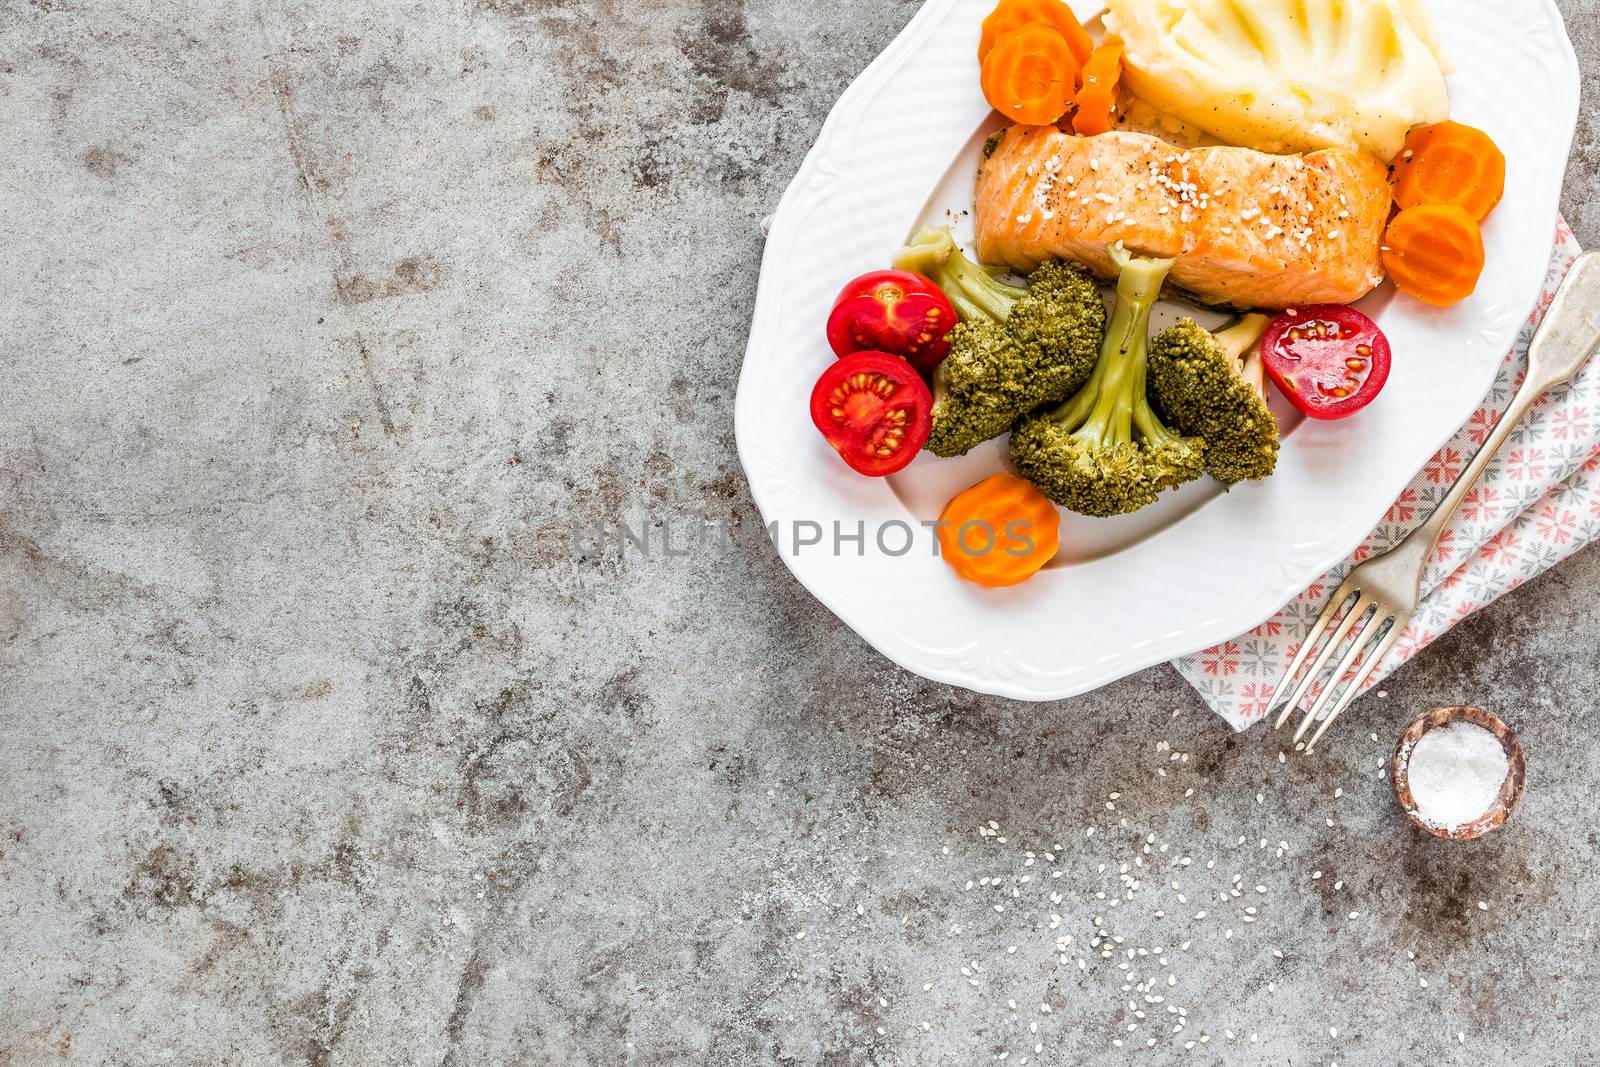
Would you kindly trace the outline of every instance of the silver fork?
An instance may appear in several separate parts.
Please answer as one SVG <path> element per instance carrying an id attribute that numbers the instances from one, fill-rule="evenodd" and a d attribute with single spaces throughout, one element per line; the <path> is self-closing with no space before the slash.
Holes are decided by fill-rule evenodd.
<path id="1" fill-rule="evenodd" d="M 1532 403 L 1551 387 L 1570 381 L 1600 344 L 1600 251 L 1582 255 L 1571 268 L 1529 347 L 1527 374 L 1490 436 L 1432 515 L 1396 547 L 1355 567 L 1336 590 L 1266 705 L 1269 716 L 1284 691 L 1293 683 L 1313 651 L 1321 650 L 1288 698 L 1274 727 L 1281 729 L 1319 678 L 1328 675 L 1324 688 L 1306 712 L 1292 739 L 1298 744 L 1320 716 L 1320 724 L 1304 748 L 1309 753 L 1352 701 L 1408 624 L 1419 604 L 1423 572 L 1441 533 L 1505 439 Z M 1345 649 L 1330 674 L 1326 670 L 1340 649 Z M 1340 682 L 1353 668 L 1355 673 L 1341 690 Z M 1321 716 L 1336 694 L 1340 694 L 1325 717 Z M 1338 619 L 1331 637 L 1323 640 Z"/>

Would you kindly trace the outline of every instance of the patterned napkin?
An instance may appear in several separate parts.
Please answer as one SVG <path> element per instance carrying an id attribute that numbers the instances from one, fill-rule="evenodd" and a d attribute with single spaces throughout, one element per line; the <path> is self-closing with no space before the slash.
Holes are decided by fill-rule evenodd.
<path id="1" fill-rule="evenodd" d="M 1423 578 L 1424 599 L 1416 615 L 1367 685 L 1369 689 L 1459 622 L 1600 537 L 1600 361 L 1588 364 L 1571 385 L 1551 391 L 1533 406 L 1496 456 L 1445 532 Z M 1561 220 L 1543 293 L 1484 401 L 1456 437 L 1434 456 L 1351 559 L 1320 579 L 1272 619 L 1243 636 L 1173 663 L 1206 702 L 1238 731 L 1264 716 L 1269 695 L 1339 582 L 1354 564 L 1394 546 L 1429 516 L 1486 437 L 1521 380 L 1527 347 L 1559 284 L 1581 251 L 1571 229 Z"/>

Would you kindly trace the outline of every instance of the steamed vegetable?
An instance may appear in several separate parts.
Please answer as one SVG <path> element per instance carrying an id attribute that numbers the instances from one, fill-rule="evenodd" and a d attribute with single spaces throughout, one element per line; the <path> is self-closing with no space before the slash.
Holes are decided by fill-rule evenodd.
<path id="1" fill-rule="evenodd" d="M 1031 23 L 1036 23 L 1049 27 L 1062 35 L 1079 66 L 1088 60 L 1093 47 L 1091 38 L 1071 9 L 1059 0 L 1002 0 L 982 23 L 978 54 L 980 62 L 984 61 L 1003 35 Z"/>
<path id="2" fill-rule="evenodd" d="M 1481 223 L 1495 207 L 1504 193 L 1506 161 L 1504 156 L 1490 137 L 1481 130 L 1452 121 L 1415 129 L 1407 136 L 1404 152 L 1393 162 L 1393 190 L 1395 203 L 1403 209 L 1425 204 L 1455 204 Z"/>
<path id="3" fill-rule="evenodd" d="M 1267 478 L 1274 472 L 1279 446 L 1278 424 L 1267 404 L 1264 368 L 1258 344 L 1269 322 L 1267 315 L 1251 314 L 1214 335 L 1187 318 L 1162 332 L 1152 341 L 1149 362 L 1150 396 L 1156 410 L 1175 430 L 1205 441 L 1205 471 L 1224 485 Z"/>
<path id="4" fill-rule="evenodd" d="M 964 579 L 988 587 L 1012 586 L 1027 580 L 1055 556 L 1059 545 L 1059 515 L 1049 501 L 1026 481 L 1008 474 L 995 474 L 952 498 L 941 516 L 938 531 L 941 557 Z"/>
<path id="5" fill-rule="evenodd" d="M 1083 68 L 1080 88 L 1074 99 L 1073 130 L 1080 135 L 1091 136 L 1110 131 L 1114 125 L 1117 88 L 1122 72 L 1123 43 L 1113 37 L 1095 49 Z"/>
<path id="6" fill-rule="evenodd" d="M 1484 266 L 1485 255 L 1481 232 L 1477 221 L 1464 209 L 1454 204 L 1424 204 L 1403 209 L 1391 220 L 1384 239 L 1382 258 L 1385 269 L 1401 291 L 1427 303 L 1442 307 L 1450 306 L 1473 294 Z"/>
<path id="7" fill-rule="evenodd" d="M 1104 305 L 1091 276 L 1081 268 L 1055 263 L 1043 265 L 1031 277 L 1027 289 L 1002 282 L 961 254 L 947 228 L 925 228 L 895 258 L 895 267 L 918 272 L 934 280 L 949 297 L 962 322 L 949 334 L 950 353 L 934 374 L 933 426 L 926 446 L 938 456 L 957 456 L 1008 431 L 1022 416 L 1040 406 L 1058 402 L 1083 385 L 1094 368 L 1106 320 Z"/>
<path id="8" fill-rule="evenodd" d="M 1020 473 L 1058 504 L 1085 515 L 1108 516 L 1133 512 L 1153 503 L 1161 492 L 1199 477 L 1204 468 L 1204 442 L 1169 430 L 1153 411 L 1146 392 L 1150 313 L 1175 260 L 1133 256 L 1118 243 L 1108 250 L 1118 271 L 1117 302 L 1090 382 L 1058 409 L 1025 420 L 1013 433 L 1010 456 Z"/>
<path id="9" fill-rule="evenodd" d="M 1261 345 L 1262 361 L 1274 384 L 1297 409 L 1311 418 L 1326 420 L 1344 418 L 1364 408 L 1381 392 L 1390 370 L 1390 345 L 1384 333 L 1370 318 L 1355 309 L 1341 305 L 1310 305 L 1278 317 L 1268 326 Z"/>
<path id="10" fill-rule="evenodd" d="M 867 273 L 847 284 L 836 299 L 827 324 L 827 337 L 835 354 L 842 357 L 858 351 L 883 351 L 903 358 L 924 375 L 930 374 L 949 351 L 945 338 L 958 321 L 953 307 L 940 289 L 928 279 L 907 271 L 886 270 Z"/>
<path id="11" fill-rule="evenodd" d="M 1001 35 L 982 62 L 981 85 L 986 100 L 1009 121 L 1030 125 L 1047 125 L 1061 118 L 1070 105 L 1076 88 L 1079 65 L 1064 37 L 1057 31 L 1041 23 L 1030 23 Z"/>
<path id="12" fill-rule="evenodd" d="M 819 431 L 852 469 L 869 476 L 883 476 L 897 472 L 912 462 L 928 436 L 932 398 L 926 385 L 905 360 L 886 353 L 865 352 L 848 355 L 829 366 L 815 384 L 810 401 L 811 416 Z"/>

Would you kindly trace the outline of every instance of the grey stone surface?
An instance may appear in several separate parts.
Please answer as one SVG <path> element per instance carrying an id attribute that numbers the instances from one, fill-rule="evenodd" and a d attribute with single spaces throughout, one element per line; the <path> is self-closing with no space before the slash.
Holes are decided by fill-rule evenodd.
<path id="1" fill-rule="evenodd" d="M 1164 666 L 1070 703 L 1029 707 L 942 688 L 893 669 L 808 596 L 771 552 L 577 559 L 565 523 L 699 516 L 756 523 L 733 449 L 732 404 L 761 247 L 757 231 L 838 93 L 913 14 L 915 3 L 473 0 L 378 4 L 0 1 L 0 831 L 0 1064 L 866 1064 L 1079 1063 L 1578 1064 L 1600 1044 L 1592 770 L 1600 557 L 1586 552 L 1459 628 L 1362 705 L 1325 759 L 1281 765 L 1263 732 L 1233 737 Z M 1454 701 L 1494 707 L 1520 728 L 1531 762 L 1525 806 L 1504 833 L 1471 847 L 1441 847 L 1407 828 L 1375 771 L 1404 720 Z M 1588 94 L 1565 203 L 1581 239 L 1600 244 L 1600 4 L 1568 0 Z M 1135 957 L 1103 959 L 1087 947 L 1097 915 Z M 1121 901 L 1124 862 L 1142 885 Z"/>

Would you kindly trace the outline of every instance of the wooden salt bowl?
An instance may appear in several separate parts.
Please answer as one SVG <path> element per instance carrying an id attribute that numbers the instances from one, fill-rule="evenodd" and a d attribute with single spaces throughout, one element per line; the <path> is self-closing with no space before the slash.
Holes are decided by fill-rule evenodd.
<path id="1" fill-rule="evenodd" d="M 1522 748 L 1514 731 L 1496 715 L 1479 708 L 1457 706 L 1435 709 L 1413 722 L 1399 738 L 1392 756 L 1390 778 L 1397 803 L 1413 824 L 1434 837 L 1456 841 L 1472 840 L 1491 832 L 1505 823 L 1520 800 L 1525 785 L 1525 766 Z M 1416 742 L 1429 731 L 1456 722 L 1473 723 L 1490 731 L 1502 744 L 1508 760 L 1508 774 L 1495 800 L 1483 815 L 1452 830 L 1432 826 L 1421 818 L 1409 785 L 1409 754 Z"/>

